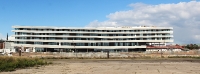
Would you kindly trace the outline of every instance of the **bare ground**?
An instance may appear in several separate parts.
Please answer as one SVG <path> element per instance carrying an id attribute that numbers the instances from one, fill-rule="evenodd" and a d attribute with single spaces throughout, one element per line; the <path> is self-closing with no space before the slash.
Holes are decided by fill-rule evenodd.
<path id="1" fill-rule="evenodd" d="M 145 60 L 139 59 L 140 60 L 126 59 L 52 59 L 54 60 L 49 60 L 47 61 L 52 61 L 54 64 L 49 65 L 45 66 L 29 68 L 25 69 L 21 69 L 11 72 L 2 72 L 2 74 L 200 74 L 200 60 L 188 59 L 164 59 L 149 59 Z"/>

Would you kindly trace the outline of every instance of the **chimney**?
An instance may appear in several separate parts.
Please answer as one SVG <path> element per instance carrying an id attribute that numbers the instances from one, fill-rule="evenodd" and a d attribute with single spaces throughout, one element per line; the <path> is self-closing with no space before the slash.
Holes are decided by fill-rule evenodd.
<path id="1" fill-rule="evenodd" d="M 8 32 L 7 34 L 7 42 L 8 40 Z"/>

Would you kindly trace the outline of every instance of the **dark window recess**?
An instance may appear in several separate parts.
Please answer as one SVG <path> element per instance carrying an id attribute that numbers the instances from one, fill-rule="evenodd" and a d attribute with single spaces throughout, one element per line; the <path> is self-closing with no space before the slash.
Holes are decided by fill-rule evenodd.
<path id="1" fill-rule="evenodd" d="M 30 42 L 28 41 L 25 43 L 30 44 L 34 44 L 34 42 Z"/>

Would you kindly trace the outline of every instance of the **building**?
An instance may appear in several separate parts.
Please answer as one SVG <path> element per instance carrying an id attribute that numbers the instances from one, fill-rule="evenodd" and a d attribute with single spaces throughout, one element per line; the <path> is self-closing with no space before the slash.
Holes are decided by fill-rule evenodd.
<path id="1" fill-rule="evenodd" d="M 147 46 L 150 45 L 165 45 L 165 43 L 173 42 L 173 28 L 171 27 L 156 27 L 152 26 L 146 27 L 147 26 L 131 27 L 88 27 L 82 28 L 62 27 L 56 27 L 36 26 L 13 26 L 15 35 L 12 35 L 15 37 L 13 46 L 17 46 L 18 47 L 24 51 L 29 50 L 34 52 L 43 51 L 41 52 L 52 51 L 67 51 L 78 52 L 103 51 L 107 51 L 107 50 L 116 52 L 121 51 L 146 51 Z"/>
<path id="2" fill-rule="evenodd" d="M 147 46 L 146 52 L 147 51 L 161 51 L 159 52 L 164 51 L 180 51 L 185 50 L 186 52 L 185 48 L 179 45 L 168 45 L 164 46 Z"/>
<path id="3" fill-rule="evenodd" d="M 4 49 L 4 41 L 2 40 L 0 40 L 0 49 Z"/>
<path id="4" fill-rule="evenodd" d="M 8 53 L 15 52 L 14 46 L 11 45 L 15 42 L 14 41 L 0 40 L 0 53 Z"/>

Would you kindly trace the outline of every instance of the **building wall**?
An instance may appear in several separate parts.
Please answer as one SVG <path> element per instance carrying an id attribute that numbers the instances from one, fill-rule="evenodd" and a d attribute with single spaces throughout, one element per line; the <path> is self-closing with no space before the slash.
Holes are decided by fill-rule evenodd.
<path id="1" fill-rule="evenodd" d="M 22 47 L 20 46 L 26 47 L 45 48 L 60 48 L 77 49 L 81 49 L 85 48 L 90 49 L 123 49 L 130 48 L 128 49 L 142 48 L 146 48 L 146 44 L 150 43 L 173 42 L 173 28 L 171 27 L 100 27 L 94 28 L 96 27 L 79 28 L 75 28 L 57 27 L 45 27 L 39 26 L 41 27 L 33 26 L 13 26 L 15 34 L 14 36 L 15 38 L 13 46 L 17 46 Z"/>
<path id="2" fill-rule="evenodd" d="M 15 42 L 4 42 L 5 46 L 5 49 L 14 49 L 14 46 L 11 45 Z"/>
<path id="3" fill-rule="evenodd" d="M 4 49 L 4 43 L 0 43 L 0 49 Z"/>

